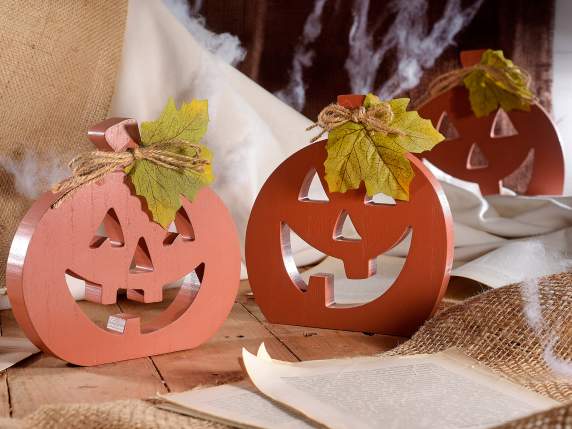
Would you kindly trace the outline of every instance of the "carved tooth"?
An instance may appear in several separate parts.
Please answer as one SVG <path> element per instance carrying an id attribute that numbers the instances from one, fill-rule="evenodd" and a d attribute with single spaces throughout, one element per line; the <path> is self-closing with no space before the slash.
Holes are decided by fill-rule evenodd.
<path id="1" fill-rule="evenodd" d="M 106 328 L 111 331 L 119 333 L 124 335 L 128 335 L 131 333 L 140 332 L 140 320 L 138 316 L 133 315 L 125 313 L 118 314 L 109 316 Z"/>

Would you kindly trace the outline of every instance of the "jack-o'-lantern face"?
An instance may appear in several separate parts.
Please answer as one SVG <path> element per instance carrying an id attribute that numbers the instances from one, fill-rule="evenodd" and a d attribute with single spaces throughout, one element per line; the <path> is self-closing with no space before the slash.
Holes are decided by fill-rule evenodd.
<path id="1" fill-rule="evenodd" d="M 207 340 L 220 326 L 230 311 L 239 285 L 240 257 L 238 238 L 228 211 L 218 197 L 209 188 L 203 188 L 192 203 L 182 197 L 182 206 L 175 220 L 176 232 L 169 232 L 150 220 L 142 199 L 135 196 L 124 173 L 115 171 L 98 182 L 86 186 L 56 208 L 50 208 L 56 197 L 48 192 L 34 204 L 23 220 L 12 245 L 7 273 L 9 294 L 15 316 L 29 338 L 43 350 L 75 364 L 92 365 L 192 348 Z M 143 303 L 162 302 L 163 287 L 195 271 L 195 279 L 183 283 L 173 301 L 159 315 L 145 323 L 132 314 L 121 313 L 110 316 L 106 328 L 98 326 L 83 313 L 69 291 L 65 278 L 72 276 L 86 281 L 85 296 L 87 300 L 104 305 L 116 303 L 118 290 L 126 290 L 127 299 Z"/>
<path id="2" fill-rule="evenodd" d="M 409 156 L 416 175 L 411 184 L 411 201 L 393 204 L 377 204 L 366 196 L 364 187 L 344 193 L 327 193 L 327 201 L 314 201 L 307 196 L 311 179 L 316 173 L 327 190 L 324 180 L 325 142 L 320 141 L 302 149 L 283 162 L 272 174 L 264 185 L 255 202 L 248 225 L 246 241 L 246 259 L 249 279 L 256 301 L 269 321 L 276 323 L 403 335 L 412 333 L 434 310 L 445 290 L 452 261 L 452 239 L 450 214 L 440 186 L 417 158 Z M 290 231 L 294 232 L 310 245 L 325 254 L 342 260 L 347 277 L 353 279 L 369 278 L 384 266 L 376 267 L 376 257 L 392 248 L 411 232 L 410 250 L 403 269 L 391 287 L 382 295 L 370 302 L 353 306 L 337 305 L 334 300 L 333 287 L 334 278 L 328 274 L 311 276 L 307 286 L 299 275 L 292 257 L 289 240 Z M 340 236 L 340 226 L 349 215 L 359 235 L 360 239 L 348 239 Z"/>
<path id="3" fill-rule="evenodd" d="M 557 131 L 548 114 L 540 105 L 533 103 L 528 111 L 513 110 L 507 113 L 499 110 L 479 119 L 472 112 L 469 100 L 469 94 L 466 88 L 459 86 L 432 99 L 419 108 L 420 115 L 431 120 L 436 127 L 447 136 L 447 128 L 454 130 L 445 141 L 423 156 L 433 164 L 452 176 L 479 184 L 481 191 L 484 195 L 498 194 L 505 179 L 517 171 L 526 162 L 529 169 L 529 183 L 524 187 L 526 195 L 551 194 L 561 194 L 563 190 L 564 176 L 564 162 L 562 150 Z M 468 67 L 478 62 L 482 51 L 469 51 L 462 54 L 461 59 L 463 66 Z M 473 158 L 480 158 L 480 162 L 474 163 Z"/>

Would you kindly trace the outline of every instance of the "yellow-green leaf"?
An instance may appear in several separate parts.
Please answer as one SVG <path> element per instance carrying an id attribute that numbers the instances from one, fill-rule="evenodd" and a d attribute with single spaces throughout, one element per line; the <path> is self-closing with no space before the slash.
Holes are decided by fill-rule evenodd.
<path id="1" fill-rule="evenodd" d="M 420 117 L 417 111 L 405 111 L 409 103 L 409 98 L 402 98 L 389 101 L 391 107 L 394 114 L 394 118 L 390 125 L 390 127 L 400 130 L 403 134 L 390 135 L 378 135 L 377 139 L 385 141 L 391 141 L 404 149 L 408 152 L 419 153 L 433 149 L 435 145 L 444 140 L 444 136 L 435 129 L 430 120 L 424 119 Z"/>
<path id="2" fill-rule="evenodd" d="M 472 109 L 476 117 L 483 117 L 497 110 L 499 106 L 506 111 L 516 109 L 530 111 L 530 104 L 534 97 L 527 85 L 526 77 L 513 62 L 505 58 L 502 51 L 487 50 L 483 54 L 480 64 L 499 70 L 503 75 L 505 79 L 499 79 L 486 70 L 477 68 L 468 74 L 463 80 L 464 84 L 469 91 L 469 97 Z"/>
<path id="3" fill-rule="evenodd" d="M 388 124 L 391 128 L 399 130 L 401 134 L 387 134 L 366 129 L 361 123 L 349 122 L 330 130 L 326 147 L 328 155 L 325 164 L 325 179 L 331 192 L 345 192 L 350 189 L 357 189 L 363 180 L 367 194 L 371 196 L 377 193 L 383 193 L 396 199 L 409 200 L 409 184 L 415 175 L 406 156 L 407 152 L 419 153 L 431 149 L 444 138 L 432 125 L 430 121 L 420 118 L 416 111 L 405 111 L 410 100 L 405 98 L 388 101 L 393 113 L 393 120 Z M 368 93 L 363 104 L 367 109 L 381 102 L 378 97 Z"/>
<path id="4" fill-rule="evenodd" d="M 125 170 L 133 184 L 136 194 L 144 198 L 153 220 L 165 228 L 169 226 L 174 219 L 177 211 L 181 206 L 181 195 L 192 201 L 200 188 L 212 182 L 213 178 L 211 163 L 205 165 L 202 172 L 190 170 L 173 169 L 162 166 L 146 159 L 138 159 Z M 206 131 L 208 123 L 208 105 L 206 100 L 195 100 L 190 103 L 184 103 L 178 111 L 173 100 L 169 99 L 164 111 L 156 121 L 141 123 L 141 139 L 144 146 L 160 145 L 162 150 L 194 157 L 198 155 L 202 159 L 212 161 L 212 153 L 203 145 L 198 143 Z"/>
<path id="5" fill-rule="evenodd" d="M 144 122 L 141 125 L 141 142 L 143 146 L 146 146 L 178 140 L 182 140 L 194 144 L 198 143 L 207 131 L 208 119 L 208 100 L 193 100 L 189 103 L 183 103 L 180 109 L 177 108 L 173 98 L 169 98 L 166 106 L 158 119 L 154 121 Z"/>

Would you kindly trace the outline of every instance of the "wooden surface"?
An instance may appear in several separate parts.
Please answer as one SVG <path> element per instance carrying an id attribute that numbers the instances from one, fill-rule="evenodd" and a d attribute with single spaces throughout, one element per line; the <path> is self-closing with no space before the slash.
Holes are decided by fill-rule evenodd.
<path id="1" fill-rule="evenodd" d="M 146 398 L 154 396 L 156 392 L 173 392 L 187 390 L 199 386 L 217 385 L 242 380 L 244 376 L 238 360 L 243 346 L 255 353 L 261 341 L 265 343 L 271 355 L 281 360 L 296 361 L 378 354 L 394 347 L 406 339 L 389 336 L 271 324 L 265 320 L 252 295 L 248 281 L 242 281 L 238 296 L 228 319 L 213 338 L 197 349 L 91 367 L 78 367 L 42 353 L 37 354 L 0 373 L 0 417 L 23 417 L 45 404 L 89 402 L 98 402 L 130 398 Z M 137 313 L 145 305 L 146 317 L 151 318 L 165 309 L 176 290 L 166 292 L 165 302 L 151 304 L 140 304 L 123 298 L 116 304 L 105 306 L 84 301 L 78 303 L 82 310 L 92 318 L 104 323 L 109 315 L 125 311 Z M 474 284 L 457 284 L 453 282 L 446 295 L 445 305 L 462 300 L 483 290 Z M 2 336 L 24 337 L 10 310 L 0 311 L 0 327 Z"/>
<path id="2" fill-rule="evenodd" d="M 255 353 L 261 341 L 265 343 L 271 355 L 279 359 L 292 361 L 376 354 L 392 348 L 401 342 L 402 338 L 280 325 L 273 325 L 266 322 L 254 301 L 247 281 L 243 281 L 236 301 L 228 319 L 214 337 L 197 349 L 91 367 L 77 367 L 41 353 L 24 360 L 0 375 L 0 416 L 23 417 L 44 404 L 79 402 L 98 402 L 129 398 L 144 398 L 154 396 L 156 392 L 181 391 L 199 386 L 216 385 L 240 380 L 244 377 L 238 361 L 242 346 Z M 78 303 L 89 317 L 106 320 L 109 315 L 128 311 L 137 312 L 138 306 L 145 305 L 150 317 L 163 310 L 168 303 L 142 304 L 122 299 L 116 304 L 105 306 L 84 301 Z M 9 309 L 0 312 L 1 332 L 3 336 L 24 336 Z"/>

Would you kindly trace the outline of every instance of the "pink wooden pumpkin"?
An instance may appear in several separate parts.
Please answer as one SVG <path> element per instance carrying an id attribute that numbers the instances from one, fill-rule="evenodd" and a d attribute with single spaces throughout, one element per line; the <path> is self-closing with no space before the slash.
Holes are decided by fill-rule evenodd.
<path id="1" fill-rule="evenodd" d="M 463 86 L 457 86 L 452 90 L 444 93 L 430 100 L 419 108 L 420 115 L 431 120 L 442 133 L 446 121 L 451 123 L 458 135 L 448 139 L 423 156 L 436 166 L 452 176 L 479 184 L 483 195 L 498 194 L 503 180 L 521 167 L 531 152 L 533 157 L 532 176 L 524 194 L 531 195 L 549 194 L 558 195 L 563 193 L 564 175 L 564 161 L 562 149 L 556 128 L 549 115 L 539 104 L 533 102 L 529 112 L 514 109 L 507 114 L 515 129 L 517 134 L 506 136 L 494 136 L 495 123 L 500 117 L 499 111 L 492 113 L 485 117 L 477 118 L 471 110 L 468 90 Z M 461 52 L 461 62 L 464 67 L 473 66 L 480 61 L 483 50 Z M 480 165 L 472 165 L 471 158 L 475 150 L 480 150 L 487 162 Z"/>
<path id="2" fill-rule="evenodd" d="M 310 145 L 292 155 L 277 168 L 265 183 L 256 200 L 248 224 L 246 242 L 246 259 L 249 279 L 256 301 L 269 321 L 275 323 L 400 335 L 408 335 L 415 331 L 436 309 L 446 289 L 453 256 L 452 221 L 448 205 L 438 182 L 416 157 L 409 155 L 415 174 L 410 187 L 410 202 L 398 201 L 396 205 L 376 204 L 366 196 L 363 184 L 360 189 L 343 193 L 327 193 L 328 201 L 311 201 L 306 195 L 315 172 L 326 189 L 324 178 L 325 140 Z M 342 260 L 348 279 L 365 279 L 376 273 L 376 257 L 398 244 L 412 228 L 412 240 L 406 262 L 398 278 L 386 292 L 373 301 L 353 306 L 335 304 L 333 297 L 334 277 L 330 274 L 313 275 L 306 286 L 295 265 L 289 243 L 290 229 L 319 251 Z M 348 214 L 362 239 L 357 240 L 340 237 L 341 224 Z M 364 96 L 339 96 L 337 102 L 349 108 L 362 106 Z"/>
<path id="3" fill-rule="evenodd" d="M 239 284 L 240 254 L 238 237 L 229 212 L 213 191 L 206 187 L 200 190 L 192 203 L 182 197 L 182 207 L 177 214 L 175 222 L 177 232 L 168 232 L 150 220 L 144 200 L 134 195 L 130 182 L 122 171 L 116 171 L 98 182 L 82 188 L 56 208 L 50 208 L 58 196 L 47 192 L 35 202 L 20 224 L 11 247 L 7 269 L 7 289 L 16 319 L 29 338 L 44 351 L 77 365 L 93 365 L 192 348 L 201 344 L 214 334 L 226 318 L 233 304 Z M 174 299 L 164 311 L 148 322 L 141 323 L 139 317 L 124 313 L 110 316 L 105 329 L 97 325 L 83 313 L 70 293 L 66 281 L 66 273 L 86 281 L 86 300 L 101 304 L 115 304 L 118 290 L 125 289 L 127 298 L 142 303 L 162 302 L 163 286 L 180 279 L 194 271 L 197 276 L 194 280 L 185 280 Z M 98 149 L 120 151 L 137 146 L 140 137 L 135 120 L 111 118 L 92 128 L 87 134 Z M 107 234 L 101 237 L 97 229 L 102 221 Z"/>

